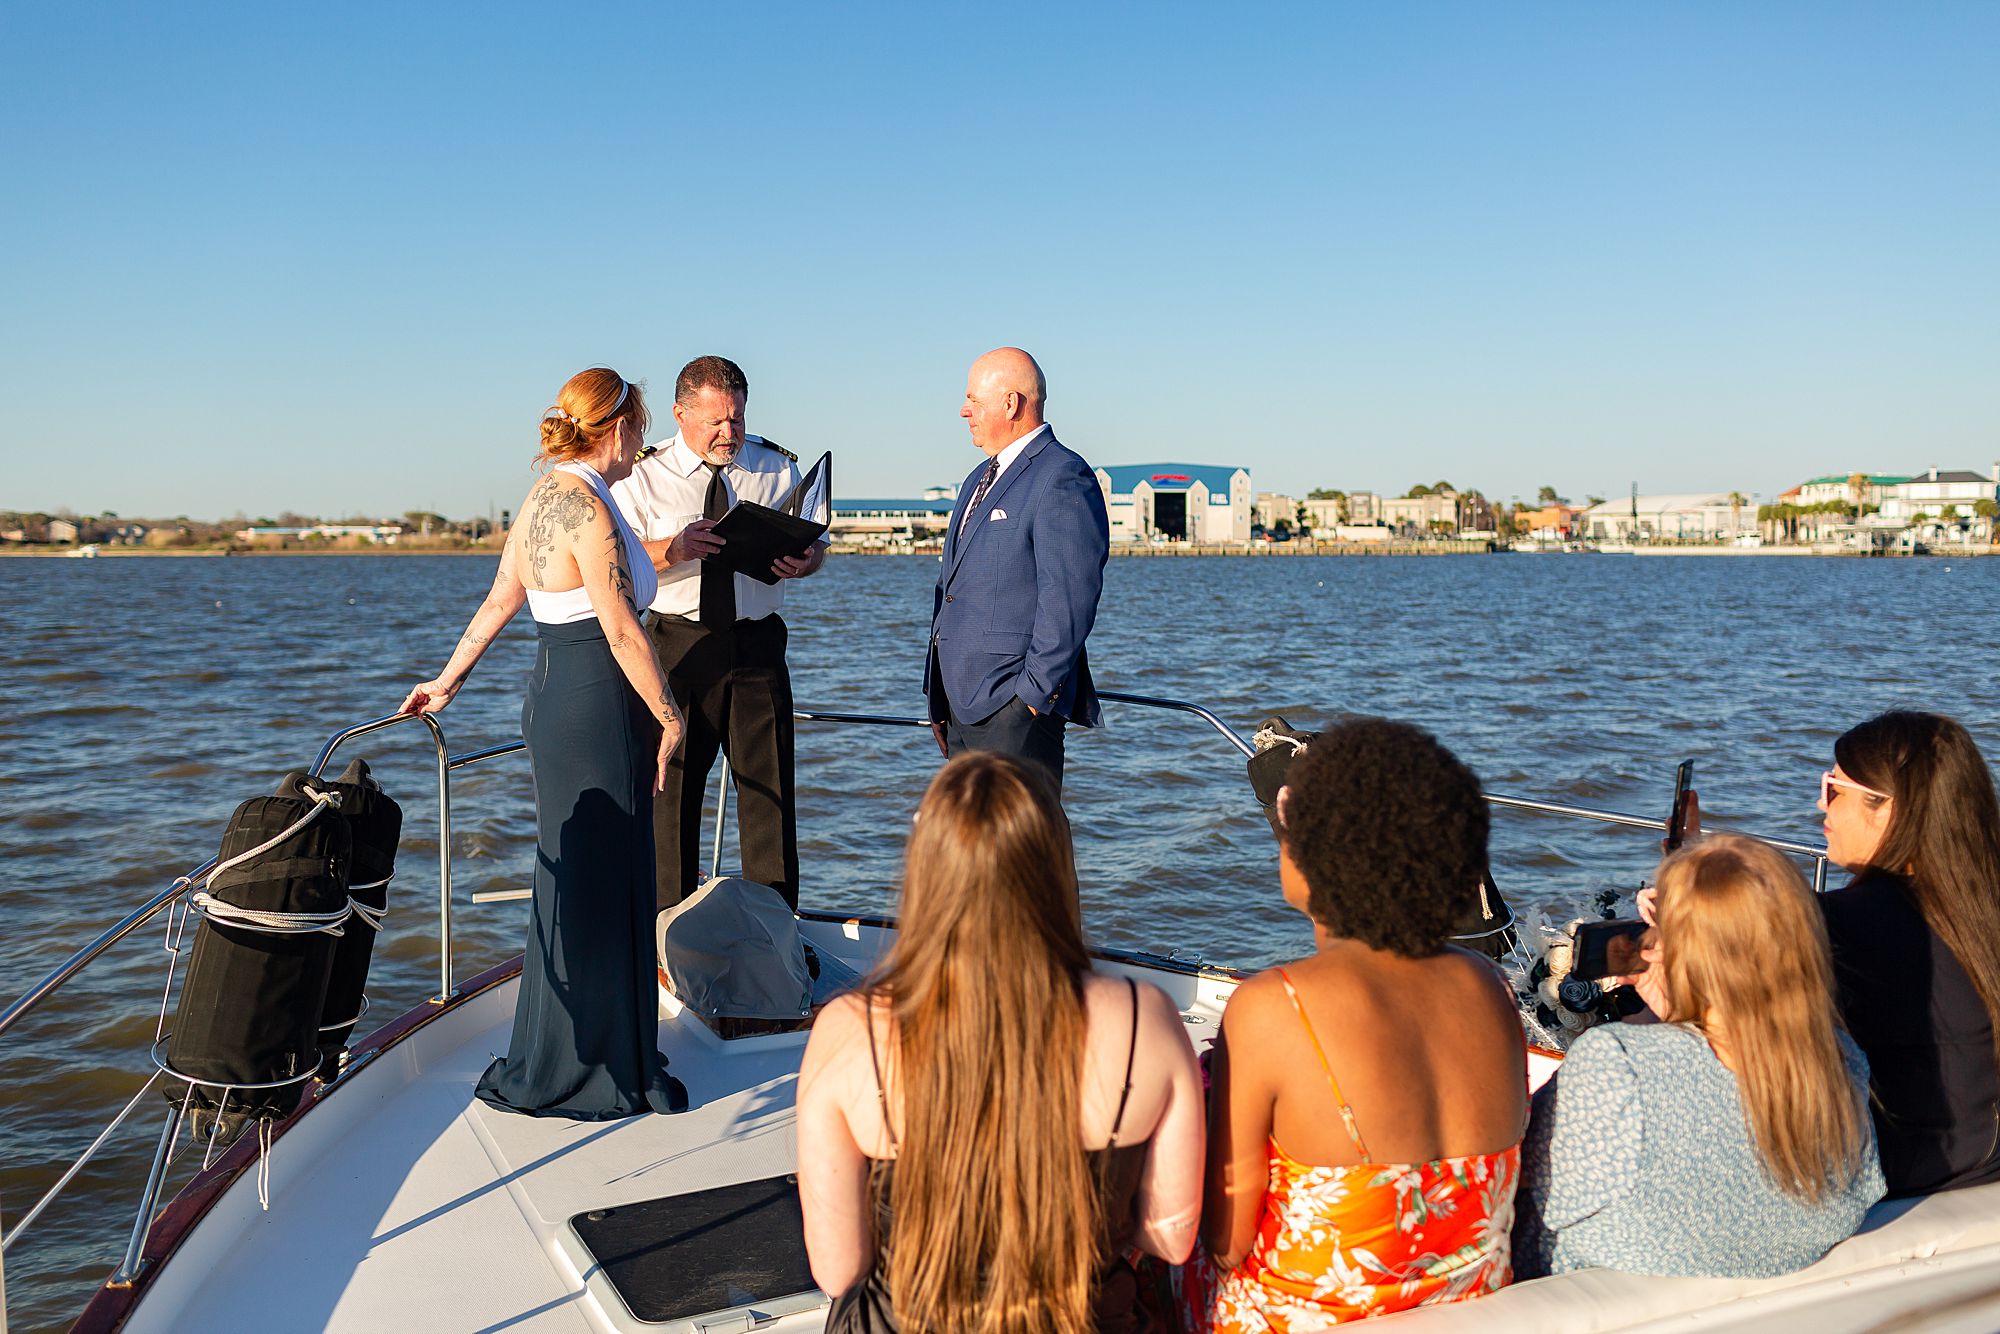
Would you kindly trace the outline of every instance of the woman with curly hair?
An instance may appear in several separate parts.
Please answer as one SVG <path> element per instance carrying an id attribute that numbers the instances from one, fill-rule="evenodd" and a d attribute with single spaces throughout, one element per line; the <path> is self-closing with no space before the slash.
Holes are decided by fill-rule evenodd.
<path id="1" fill-rule="evenodd" d="M 2000 1180 L 2000 1056 L 1995 1056 L 2000 1013 L 2000 813 L 1989 768 L 1966 729 L 1946 716 L 1894 710 L 1851 729 L 1834 744 L 1835 766 L 1822 777 L 1820 799 L 1830 859 L 1856 873 L 1853 882 L 1820 898 L 1831 943 L 1840 1011 L 1873 1069 L 1875 1121 L 1890 1195 L 1908 1195 Z"/>
<path id="2" fill-rule="evenodd" d="M 1229 1001 L 1214 1059 L 1203 1256 L 1190 1268 L 1187 1288 L 1196 1327 L 1228 1331 L 1290 1331 L 1482 1295 L 1510 1279 L 1509 1227 L 1526 1109 L 1525 1043 L 1513 998 L 1491 962 L 1448 943 L 1468 887 L 1479 884 L 1486 863 L 1488 821 L 1477 778 L 1433 738 L 1414 726 L 1362 718 L 1323 731 L 1292 765 L 1276 805 L 1283 898 L 1312 921 L 1316 953 L 1244 981 Z"/>

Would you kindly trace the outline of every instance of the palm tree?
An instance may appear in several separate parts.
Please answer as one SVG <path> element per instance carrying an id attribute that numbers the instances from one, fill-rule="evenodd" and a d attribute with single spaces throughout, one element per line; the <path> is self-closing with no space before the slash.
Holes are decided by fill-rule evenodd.
<path id="1" fill-rule="evenodd" d="M 1748 502 L 1748 498 L 1738 491 L 1732 491 L 1727 498 L 1731 509 L 1731 538 L 1740 535 L 1740 515 L 1744 507 Z"/>
<path id="2" fill-rule="evenodd" d="M 1861 516 L 1861 509 L 1869 482 L 1868 476 L 1856 471 L 1847 478 L 1847 486 L 1852 500 L 1854 521 L 1858 523 Z"/>
<path id="3" fill-rule="evenodd" d="M 1994 537 L 1994 520 L 2000 516 L 2000 503 L 1992 498 L 1980 498 L 1973 503 L 1973 512 L 1979 518 L 1985 521 L 1987 542 L 1991 544 Z"/>

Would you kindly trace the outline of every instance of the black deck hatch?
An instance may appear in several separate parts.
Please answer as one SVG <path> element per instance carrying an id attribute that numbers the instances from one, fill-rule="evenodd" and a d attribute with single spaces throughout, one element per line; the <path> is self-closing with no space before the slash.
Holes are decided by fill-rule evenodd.
<path id="1" fill-rule="evenodd" d="M 796 1176 L 787 1175 L 578 1214 L 569 1225 L 635 1319 L 652 1324 L 675 1324 L 691 1331 L 728 1325 L 747 1327 L 739 1315 L 764 1317 L 811 1309 L 827 1300 L 815 1288 L 807 1260 Z"/>

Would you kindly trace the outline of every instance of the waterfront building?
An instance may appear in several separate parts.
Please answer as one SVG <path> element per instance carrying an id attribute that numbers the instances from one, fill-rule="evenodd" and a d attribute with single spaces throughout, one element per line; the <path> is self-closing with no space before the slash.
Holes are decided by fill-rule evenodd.
<path id="1" fill-rule="evenodd" d="M 829 532 L 835 542 L 872 547 L 896 547 L 943 539 L 956 498 L 955 487 L 931 487 L 916 499 L 874 498 L 837 499 L 832 503 Z"/>
<path id="2" fill-rule="evenodd" d="M 1569 538 L 1580 531 L 1579 522 L 1585 508 L 1558 503 L 1536 509 L 1517 509 L 1512 516 L 1515 526 L 1522 536 L 1547 540 L 1560 540 Z"/>
<path id="3" fill-rule="evenodd" d="M 1994 501 L 2000 498 L 2000 463 L 1995 463 L 1989 475 L 1963 470 L 1942 470 L 1932 467 L 1917 475 L 1904 479 L 1891 488 L 1880 503 L 1884 518 L 1911 520 L 1938 516 L 1948 506 L 1955 507 L 1960 515 L 1970 516 L 1980 500 Z"/>
<path id="4" fill-rule="evenodd" d="M 1859 501 L 1860 506 L 1881 508 L 1894 488 L 1909 479 L 1907 474 L 1880 474 L 1855 472 L 1817 477 L 1796 487 L 1797 496 L 1789 502 L 1805 506 L 1833 501 L 1851 508 L 1857 505 L 1855 479 L 1861 478 Z"/>
<path id="5" fill-rule="evenodd" d="M 314 537 L 330 540 L 352 537 L 367 543 L 395 544 L 404 531 L 402 525 L 356 525 L 321 524 L 304 526 L 254 526 L 235 532 L 236 540 L 247 543 L 277 544 Z"/>
<path id="6" fill-rule="evenodd" d="M 1276 528 L 1281 520 L 1288 528 L 1297 526 L 1299 502 L 1294 497 L 1281 493 L 1257 492 L 1252 509 L 1252 522 L 1254 527 L 1260 527 L 1268 531 Z"/>
<path id="7" fill-rule="evenodd" d="M 1637 541 L 1721 541 L 1756 532 L 1756 504 L 1750 499 L 1732 507 L 1729 493 L 1677 493 L 1633 496 L 1604 501 L 1585 510 L 1579 518 L 1579 535 L 1592 540 L 1626 543 Z"/>
<path id="8" fill-rule="evenodd" d="M 1100 467 L 1094 470 L 1104 494 L 1112 542 L 1165 540 L 1204 543 L 1248 542 L 1250 535 L 1254 494 L 1248 468 L 1169 463 Z"/>
<path id="9" fill-rule="evenodd" d="M 1490 503 L 1476 491 L 1462 493 L 1449 489 L 1440 489 L 1423 495 L 1384 499 L 1379 502 L 1380 521 L 1395 529 L 1416 535 L 1455 534 L 1466 529 L 1490 532 L 1494 526 L 1494 514 Z M 1360 522 L 1353 515 L 1350 509 L 1350 520 Z"/>
<path id="10" fill-rule="evenodd" d="M 1881 523 L 1909 527 L 1915 539 L 1930 543 L 1992 541 L 1995 516 L 1990 512 L 2000 500 L 2000 463 L 1995 463 L 1987 475 L 1967 470 L 1942 470 L 1932 467 L 1890 488 L 1881 502 Z"/>
<path id="11" fill-rule="evenodd" d="M 1301 502 L 1306 512 L 1306 527 L 1316 536 L 1330 534 L 1350 519 L 1350 513 L 1346 499 L 1311 499 Z"/>

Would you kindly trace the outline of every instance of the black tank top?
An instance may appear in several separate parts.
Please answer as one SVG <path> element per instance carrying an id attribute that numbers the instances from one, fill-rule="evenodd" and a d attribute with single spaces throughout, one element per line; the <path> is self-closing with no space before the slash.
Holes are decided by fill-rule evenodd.
<path id="1" fill-rule="evenodd" d="M 1085 1154 L 1097 1185 L 1103 1223 L 1097 1242 L 1098 1262 L 1092 1282 L 1093 1322 L 1096 1330 L 1132 1334 L 1151 1328 L 1138 1300 L 1138 1277 L 1126 1248 L 1137 1228 L 1138 1195 L 1149 1145 L 1147 1141 L 1121 1146 L 1118 1138 L 1132 1085 L 1138 1021 L 1137 984 L 1128 978 L 1132 1026 L 1123 1086 L 1107 1146 Z M 878 1253 L 876 1266 L 861 1282 L 835 1299 L 826 1324 L 827 1334 L 894 1334 L 899 1330 Z M 889 1203 L 895 1160 L 876 1160 L 870 1173 L 880 1236 L 889 1236 L 894 1222 Z M 871 1012 L 866 1018 L 871 1060 L 884 1127 L 893 1146 L 900 1147 L 888 1114 Z"/>

